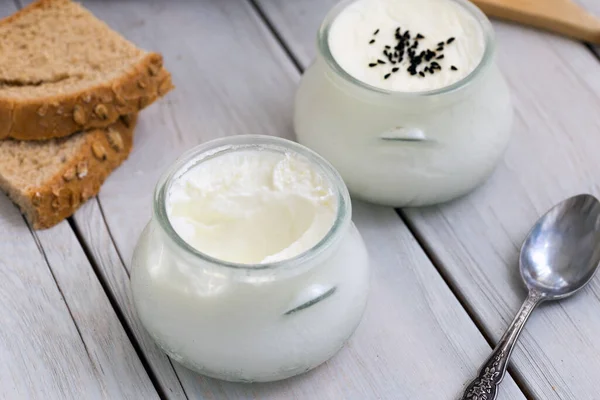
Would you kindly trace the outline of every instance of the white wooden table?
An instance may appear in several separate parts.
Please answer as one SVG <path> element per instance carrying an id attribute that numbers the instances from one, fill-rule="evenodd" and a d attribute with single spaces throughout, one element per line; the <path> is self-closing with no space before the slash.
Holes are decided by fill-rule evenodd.
<path id="1" fill-rule="evenodd" d="M 585 191 L 600 196 L 600 63 L 592 48 L 557 36 L 495 21 L 499 50 L 499 62 L 512 90 L 516 114 L 513 139 L 501 165 L 486 185 L 467 197 L 435 208 L 394 210 L 355 202 L 354 220 L 366 240 L 371 255 L 373 273 L 370 300 L 361 326 L 345 348 L 331 360 L 310 373 L 278 383 L 246 385 L 226 383 L 196 375 L 172 361 L 157 349 L 141 326 L 133 310 L 129 285 L 130 260 L 136 239 L 149 218 L 152 191 L 159 174 L 184 150 L 213 138 L 236 134 L 257 133 L 293 138 L 291 121 L 294 91 L 301 73 L 315 55 L 315 34 L 320 21 L 336 0 L 138 0 L 116 1 L 86 0 L 83 4 L 125 36 L 145 48 L 162 52 L 178 89 L 141 114 L 133 155 L 109 178 L 98 198 L 90 200 L 72 218 L 47 231 L 33 232 L 7 198 L 0 193 L 0 397 L 4 399 L 358 399 L 455 399 L 489 353 L 525 297 L 517 269 L 518 249 L 532 223 L 549 207 L 569 196 Z M 600 400 L 600 281 L 598 277 L 578 297 L 541 308 L 530 320 L 517 347 L 499 398 Z M 0 2 L 0 17 L 12 13 L 23 4 L 7 0 Z M 594 12 L 600 14 L 600 1 L 579 0 Z"/>

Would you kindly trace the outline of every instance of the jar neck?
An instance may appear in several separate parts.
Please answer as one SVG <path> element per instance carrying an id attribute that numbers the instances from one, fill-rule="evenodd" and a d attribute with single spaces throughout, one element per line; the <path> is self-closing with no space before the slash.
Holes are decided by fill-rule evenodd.
<path id="1" fill-rule="evenodd" d="M 495 38 L 492 26 L 488 18 L 473 4 L 465 0 L 449 0 L 457 3 L 473 16 L 480 26 L 484 39 L 485 46 L 481 61 L 466 77 L 450 85 L 434 90 L 419 92 L 404 92 L 392 91 L 372 86 L 357 79 L 344 70 L 333 56 L 329 44 L 329 37 L 332 24 L 341 12 L 357 0 L 344 0 L 339 3 L 327 14 L 318 32 L 317 38 L 318 54 L 317 63 L 323 64 L 327 75 L 332 82 L 342 90 L 347 91 L 353 91 L 363 98 L 368 99 L 378 99 L 410 101 L 427 98 L 440 98 L 454 96 L 458 93 L 466 92 L 478 82 L 487 72 L 494 63 L 495 53 Z"/>
<path id="2" fill-rule="evenodd" d="M 331 248 L 335 246 L 348 229 L 351 221 L 351 204 L 348 191 L 341 177 L 329 163 L 317 154 L 302 145 L 281 138 L 259 135 L 241 135 L 211 141 L 195 148 L 182 155 L 166 173 L 162 176 L 157 185 L 155 192 L 153 206 L 153 216 L 157 227 L 172 249 L 179 253 L 189 262 L 205 266 L 210 265 L 214 268 L 221 268 L 247 276 L 271 276 L 276 271 L 286 271 L 291 272 L 309 264 L 318 259 Z M 271 263 L 251 264 L 234 263 L 218 259 L 200 251 L 189 244 L 175 231 L 168 216 L 167 207 L 168 196 L 173 183 L 179 179 L 190 170 L 202 162 L 227 153 L 248 150 L 262 151 L 266 150 L 288 154 L 296 154 L 304 159 L 330 183 L 337 205 L 336 217 L 329 231 L 318 243 L 308 250 L 291 258 Z"/>

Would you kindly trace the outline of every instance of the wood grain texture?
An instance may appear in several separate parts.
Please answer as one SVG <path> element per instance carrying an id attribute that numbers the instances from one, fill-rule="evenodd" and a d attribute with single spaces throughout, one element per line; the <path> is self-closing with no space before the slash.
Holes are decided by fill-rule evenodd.
<path id="1" fill-rule="evenodd" d="M 405 214 L 452 284 L 459 292 L 489 336 L 497 341 L 518 309 L 525 296 L 518 272 L 517 261 L 520 244 L 537 218 L 555 203 L 580 192 L 600 193 L 600 161 L 596 153 L 600 146 L 600 113 L 600 64 L 583 45 L 557 36 L 514 25 L 494 22 L 499 46 L 499 63 L 512 89 L 516 115 L 513 139 L 504 160 L 488 183 L 470 196 L 438 207 L 404 210 Z M 596 311 L 600 306 L 600 279 L 595 279 L 586 291 L 563 303 L 544 306 L 532 317 L 513 356 L 514 369 L 534 396 L 541 399 L 598 399 L 597 379 L 600 375 L 600 315 Z M 283 0 L 260 0 L 261 6 L 301 64 L 307 66 L 314 54 L 314 32 L 333 1 L 288 2 Z"/>
<path id="2" fill-rule="evenodd" d="M 490 17 L 497 18 L 558 33 L 577 40 L 600 44 L 600 20 L 589 13 L 572 0 L 472 0 L 480 8 Z"/>
<path id="3" fill-rule="evenodd" d="M 291 126 L 292 99 L 299 76 L 292 64 L 251 6 L 243 1 L 185 1 L 177 2 L 132 0 L 127 2 L 83 2 L 96 14 L 137 44 L 163 52 L 166 67 L 172 72 L 177 89 L 165 99 L 142 113 L 136 135 L 135 148 L 129 160 L 113 174 L 102 190 L 100 200 L 108 228 L 127 269 L 138 235 L 149 218 L 153 187 L 160 173 L 180 154 L 194 145 L 216 137 L 235 134 L 256 133 L 293 137 Z M 349 344 L 334 358 L 311 373 L 278 383 L 255 385 L 237 385 L 201 377 L 176 364 L 175 368 L 188 397 L 209 399 L 433 399 L 456 397 L 490 349 L 478 331 L 393 210 L 356 203 L 354 218 L 366 241 L 373 260 L 372 294 L 363 322 Z M 124 312 L 131 312 L 126 276 L 115 252 L 111 249 L 98 207 L 90 203 L 77 214 L 75 220 L 97 262 L 113 277 L 106 280 Z M 513 399 L 524 398 L 509 376 L 503 390 L 503 397 Z M 155 369 L 168 367 L 147 356 Z M 136 337 L 143 338 L 139 325 L 132 324 Z M 141 347 L 148 353 L 149 346 L 142 343 Z M 101 241 L 96 235 L 103 231 Z"/>
<path id="4" fill-rule="evenodd" d="M 93 199 L 82 206 L 74 216 L 75 223 L 79 228 L 83 241 L 87 243 L 92 243 L 96 244 L 90 247 L 90 251 L 101 278 L 105 284 L 110 290 L 129 330 L 142 350 L 145 358 L 157 383 L 169 399 L 185 399 L 186 395 L 167 356 L 157 347 L 141 325 L 134 311 L 129 284 L 129 273 L 121 261 L 120 257 L 113 245 L 110 233 L 105 225 L 97 199 Z"/>
<path id="5" fill-rule="evenodd" d="M 122 328 L 67 222 L 62 223 L 50 230 L 40 233 L 39 240 L 32 234 L 21 215 L 4 194 L 0 194 L 0 313 L 3 322 L 0 337 L 0 398 L 13 399 L 98 399 L 103 398 L 120 399 L 159 398 Z"/>
<path id="6" fill-rule="evenodd" d="M 103 392 L 96 370 L 89 357 L 68 309 L 44 258 L 22 217 L 4 194 L 0 194 L 0 314 L 3 319 L 0 335 L 0 398 L 8 399 L 25 398 L 81 398 L 85 394 L 91 398 L 100 398 Z"/>
<path id="7" fill-rule="evenodd" d="M 73 318 L 88 355 L 102 385 L 103 395 L 110 399 L 158 399 L 158 395 L 110 303 L 81 246 L 68 223 L 64 221 L 51 229 L 35 232 L 40 244 L 58 286 Z"/>
<path id="8" fill-rule="evenodd" d="M 127 337 L 73 232 L 66 221 L 47 231 L 32 233 L 19 213 L 4 194 L 0 194 L 0 310 L 2 325 L 0 332 L 0 398 L 13 399 L 141 399 L 154 399 L 158 396 L 132 345 Z M 2 2 L 0 6 L 0 18 L 17 11 L 13 2 Z"/>

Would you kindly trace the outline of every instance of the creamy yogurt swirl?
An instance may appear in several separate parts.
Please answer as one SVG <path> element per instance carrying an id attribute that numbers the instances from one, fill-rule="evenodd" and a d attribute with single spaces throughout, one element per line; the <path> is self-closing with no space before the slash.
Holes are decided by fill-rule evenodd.
<path id="1" fill-rule="evenodd" d="M 279 261 L 291 258 L 313 247 L 327 234 L 334 222 L 337 210 L 337 201 L 330 182 L 306 160 L 299 155 L 262 150 L 242 150 L 228 152 L 199 163 L 181 176 L 171 187 L 167 201 L 167 211 L 169 219 L 176 232 L 188 243 L 198 250 L 220 260 L 248 264 L 255 264 Z"/>

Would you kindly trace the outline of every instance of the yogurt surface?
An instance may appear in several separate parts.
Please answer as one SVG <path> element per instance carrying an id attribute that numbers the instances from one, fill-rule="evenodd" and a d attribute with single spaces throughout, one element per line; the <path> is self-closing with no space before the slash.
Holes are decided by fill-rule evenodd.
<path id="1" fill-rule="evenodd" d="M 291 258 L 315 246 L 330 230 L 335 220 L 337 209 L 336 198 L 330 183 L 318 171 L 299 155 L 263 150 L 244 150 L 229 152 L 201 162 L 182 175 L 171 187 L 167 202 L 167 212 L 173 228 L 182 238 L 197 250 L 224 261 L 248 264 L 255 264 L 279 261 Z"/>
<path id="2" fill-rule="evenodd" d="M 472 72 L 481 61 L 485 50 L 485 38 L 479 22 L 460 4 L 451 0 L 357 0 L 345 8 L 336 18 L 330 27 L 328 43 L 332 56 L 345 71 L 360 81 L 385 90 L 404 92 L 419 92 L 443 88 L 461 80 Z"/>

